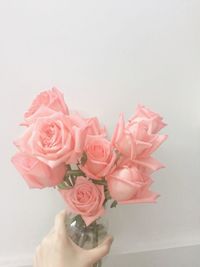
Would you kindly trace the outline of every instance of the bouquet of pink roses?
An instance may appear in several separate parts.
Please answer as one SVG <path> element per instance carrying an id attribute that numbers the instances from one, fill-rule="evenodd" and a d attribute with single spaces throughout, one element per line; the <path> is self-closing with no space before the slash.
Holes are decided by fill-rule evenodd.
<path id="1" fill-rule="evenodd" d="M 139 105 L 135 113 L 126 123 L 123 114 L 121 114 L 113 135 L 110 141 L 108 140 L 105 128 L 101 126 L 97 118 L 84 118 L 77 113 L 74 114 L 70 113 L 61 92 L 55 88 L 51 90 L 42 92 L 37 96 L 28 110 L 24 115 L 24 119 L 21 125 L 25 126 L 25 131 L 23 135 L 14 142 L 19 151 L 13 156 L 12 161 L 15 166 L 27 183 L 30 188 L 38 188 L 53 187 L 57 189 L 66 202 L 70 210 L 76 215 L 72 221 L 72 225 L 81 225 L 82 229 L 99 234 L 102 229 L 100 224 L 98 224 L 98 219 L 104 215 L 106 202 L 111 201 L 111 208 L 119 204 L 140 203 L 155 202 L 159 194 L 150 191 L 150 187 L 152 183 L 151 174 L 164 166 L 150 155 L 166 140 L 167 136 L 159 134 L 159 131 L 166 125 L 163 121 L 162 117 L 143 106 Z M 84 246 L 88 237 L 80 242 L 80 237 L 76 235 L 75 240 L 78 244 Z M 96 236 L 96 245 L 98 240 L 98 236 Z"/>

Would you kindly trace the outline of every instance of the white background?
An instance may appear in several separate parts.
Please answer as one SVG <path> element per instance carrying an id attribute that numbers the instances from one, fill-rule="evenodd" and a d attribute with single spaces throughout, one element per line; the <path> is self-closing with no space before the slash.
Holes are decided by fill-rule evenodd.
<path id="1" fill-rule="evenodd" d="M 6 262 L 18 259 L 29 259 L 35 247 L 51 227 L 56 213 L 65 206 L 58 193 L 52 190 L 29 190 L 10 162 L 10 158 L 15 151 L 12 141 L 23 131 L 17 126 L 22 119 L 23 114 L 36 94 L 55 85 L 64 92 L 67 104 L 71 109 L 80 111 L 90 116 L 96 115 L 107 127 L 111 135 L 120 112 L 124 111 L 127 119 L 133 112 L 137 104 L 142 103 L 163 115 L 168 126 L 163 132 L 169 134 L 169 139 L 155 156 L 168 166 L 154 175 L 155 181 L 153 188 L 160 193 L 161 197 L 156 205 L 146 205 L 124 206 L 108 212 L 111 230 L 115 237 L 112 254 L 128 253 L 194 245 L 200 244 L 200 74 L 200 2 L 193 0 L 131 0 L 127 1 L 111 0 L 102 1 L 88 0 L 17 0 L 0 0 L 0 119 L 1 123 L 0 140 L 0 262 Z M 176 267 L 182 266 L 180 260 Z M 149 266 L 144 263 L 138 266 Z M 164 261 L 160 266 L 164 267 Z"/>

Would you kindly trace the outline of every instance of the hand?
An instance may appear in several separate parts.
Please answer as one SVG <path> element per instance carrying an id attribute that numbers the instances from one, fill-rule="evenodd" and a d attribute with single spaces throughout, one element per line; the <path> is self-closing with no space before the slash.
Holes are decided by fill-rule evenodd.
<path id="1" fill-rule="evenodd" d="M 65 222 L 67 216 L 66 211 L 62 211 L 55 217 L 55 224 L 53 229 L 49 233 L 43 240 L 39 246 L 37 247 L 35 256 L 34 261 L 34 267 L 91 267 L 94 263 L 98 262 L 101 258 L 108 254 L 113 240 L 114 239 L 110 236 L 107 237 L 102 244 L 95 248 L 90 250 L 85 250 L 76 245 L 70 238 L 67 234 Z"/>

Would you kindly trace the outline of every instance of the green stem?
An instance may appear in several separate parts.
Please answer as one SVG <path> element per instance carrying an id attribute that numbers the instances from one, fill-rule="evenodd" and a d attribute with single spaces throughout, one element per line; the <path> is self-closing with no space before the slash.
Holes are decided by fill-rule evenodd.
<path id="1" fill-rule="evenodd" d="M 68 170 L 66 174 L 66 176 L 81 176 L 85 174 L 80 170 Z"/>
<path id="2" fill-rule="evenodd" d="M 67 170 L 71 170 L 71 165 L 69 164 L 65 165 L 67 166 Z"/>

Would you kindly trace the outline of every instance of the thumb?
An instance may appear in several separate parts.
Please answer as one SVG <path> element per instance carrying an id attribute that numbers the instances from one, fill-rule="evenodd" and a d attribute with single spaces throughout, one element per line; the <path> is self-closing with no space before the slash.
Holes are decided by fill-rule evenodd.
<path id="1" fill-rule="evenodd" d="M 55 218 L 54 229 L 55 229 L 55 233 L 61 236 L 66 236 L 67 234 L 65 223 L 65 222 L 67 218 L 67 211 L 65 210 L 63 210 L 57 214 Z"/>
<path id="2" fill-rule="evenodd" d="M 113 237 L 111 236 L 107 236 L 105 240 L 104 240 L 102 244 L 101 244 L 97 247 L 88 251 L 87 252 L 87 259 L 93 264 L 97 262 L 102 258 L 108 254 L 110 250 L 113 240 Z"/>

